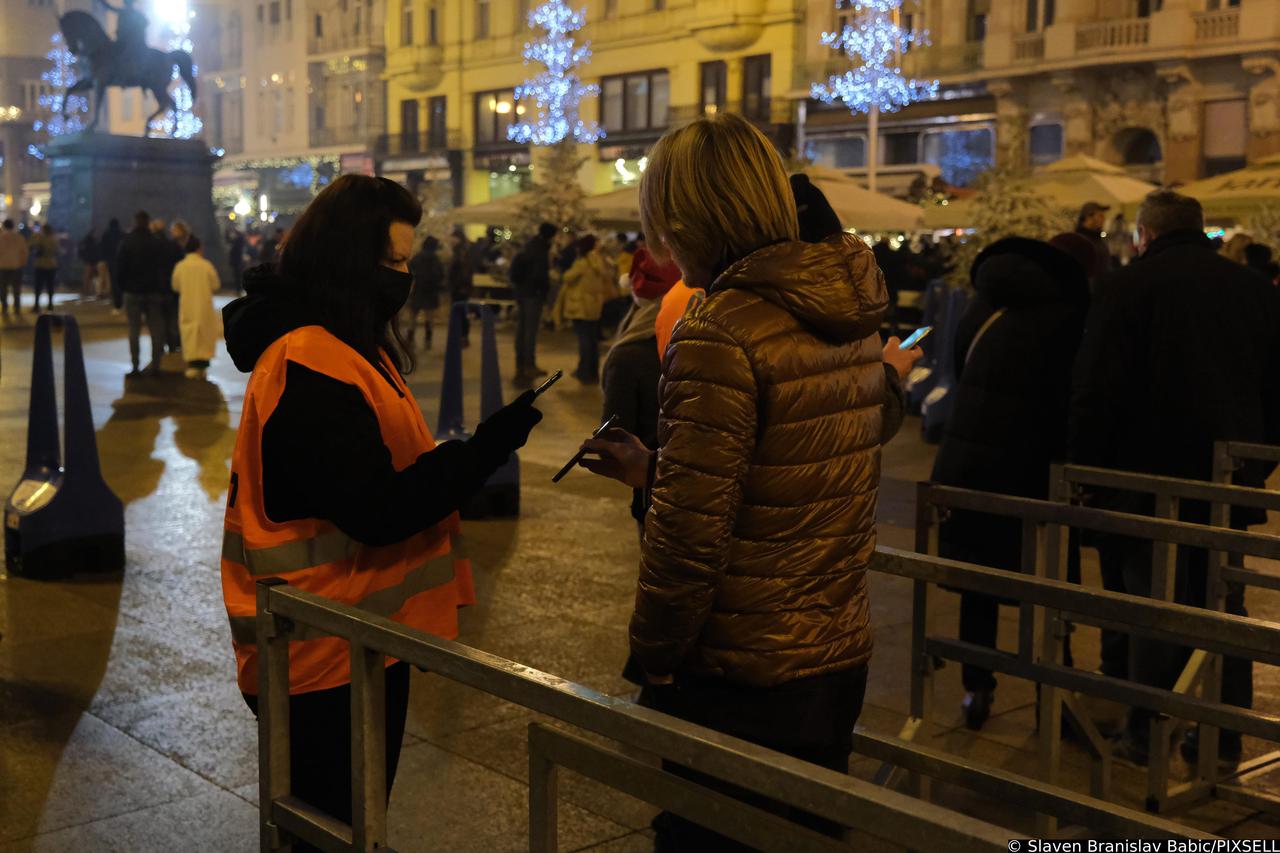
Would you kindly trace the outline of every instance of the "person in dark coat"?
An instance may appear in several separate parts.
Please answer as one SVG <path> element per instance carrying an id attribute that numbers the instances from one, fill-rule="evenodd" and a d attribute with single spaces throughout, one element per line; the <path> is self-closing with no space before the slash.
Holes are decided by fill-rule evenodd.
<path id="1" fill-rule="evenodd" d="M 1216 253 L 1203 231 L 1203 211 L 1197 200 L 1164 189 L 1147 196 L 1138 213 L 1140 259 L 1100 282 L 1076 369 L 1070 421 L 1070 459 L 1083 464 L 1197 480 L 1211 479 L 1214 441 L 1223 440 L 1280 445 L 1280 295 L 1261 275 Z M 1131 680 L 1166 689 L 1173 686 L 1189 655 L 1188 649 L 1133 635 L 1130 640 Z M 1175 601 L 1203 607 L 1208 553 L 1199 549 L 1179 548 Z M 1152 545 L 1128 540 L 1121 542 L 1123 591 L 1136 595 L 1151 595 Z M 1223 702 L 1243 707 L 1252 705 L 1251 662 L 1226 657 L 1223 667 Z M 1116 753 L 1139 764 L 1147 761 L 1150 712 L 1133 708 Z M 1125 512 L 1152 513 L 1151 497 L 1127 494 L 1096 496 L 1098 504 Z M 1271 469 L 1252 464 L 1235 473 L 1236 484 L 1262 487 Z M 1179 518 L 1192 523 L 1208 523 L 1208 507 L 1201 502 L 1182 501 Z M 1240 734 L 1222 731 L 1219 756 L 1228 761 L 1240 759 Z M 1226 612 L 1245 616 L 1243 587 L 1228 585 Z M 1231 525 L 1240 529 L 1264 521 L 1263 514 L 1238 510 L 1232 513 Z M 1196 758 L 1199 744 L 1194 729 L 1183 744 L 1183 757 Z"/>
<path id="2" fill-rule="evenodd" d="M 993 243 L 976 258 L 970 273 L 976 295 L 959 324 L 954 356 L 958 379 L 955 406 L 934 464 L 932 479 L 939 484 L 1040 499 L 1048 497 L 1049 464 L 1064 459 L 1072 370 L 1089 304 L 1088 272 L 1069 254 L 1039 240 L 1011 237 Z M 1019 572 L 1022 530 L 1018 520 L 955 510 L 939 529 L 939 551 L 942 557 Z M 961 592 L 960 640 L 995 648 L 1000 601 L 979 593 Z M 980 729 L 990 713 L 996 682 L 990 671 L 966 663 L 963 670 L 965 724 L 972 729 Z"/>
<path id="3" fill-rule="evenodd" d="M 513 381 L 518 385 L 526 385 L 547 372 L 537 365 L 536 356 L 537 337 L 543 311 L 550 289 L 550 256 L 553 238 L 559 229 L 554 224 L 543 222 L 537 232 L 514 258 L 510 270 L 510 280 L 517 300 L 518 314 L 516 341 L 516 371 Z"/>
<path id="4" fill-rule="evenodd" d="M 1078 217 L 1075 232 L 1090 241 L 1097 256 L 1096 268 L 1100 276 L 1115 267 L 1104 235 L 1109 207 L 1097 202 L 1088 202 L 1082 206 Z"/>
<path id="5" fill-rule="evenodd" d="M 169 263 L 170 248 L 166 240 L 152 231 L 150 217 L 145 211 L 135 215 L 135 227 L 122 241 L 117 260 L 118 279 L 128 320 L 128 332 L 133 375 L 140 372 L 140 335 L 142 324 L 145 318 L 151 343 L 151 360 L 148 370 L 157 371 L 167 342 L 167 327 L 166 314 L 171 290 L 168 277 L 161 274 L 167 270 L 171 274 L 172 267 Z"/>
<path id="6" fill-rule="evenodd" d="M 120 227 L 118 219 L 112 218 L 103 234 L 99 244 L 99 250 L 102 258 L 106 263 L 111 296 L 114 308 L 118 310 L 123 307 L 123 292 L 119 283 L 118 272 L 118 256 L 121 245 L 124 239 L 124 234 Z"/>
<path id="7" fill-rule="evenodd" d="M 470 244 L 462 230 L 456 230 L 451 236 L 451 254 L 447 269 L 447 283 L 451 300 L 451 307 L 460 303 L 464 305 L 471 299 L 474 283 L 474 270 L 471 264 L 469 248 Z M 462 347 L 469 346 L 470 320 L 465 309 L 450 308 L 461 313 Z"/>
<path id="8" fill-rule="evenodd" d="M 226 240 L 228 247 L 228 260 L 232 277 L 233 287 L 238 294 L 244 290 L 242 282 L 246 253 L 246 239 L 244 233 L 237 228 L 231 227 L 226 234 Z"/>
<path id="9" fill-rule="evenodd" d="M 409 269 L 413 277 L 413 288 L 409 301 L 409 323 L 406 332 L 406 342 L 410 350 L 414 348 L 419 315 L 425 315 L 425 349 L 432 349 L 434 312 L 439 308 L 439 295 L 445 284 L 445 269 L 438 253 L 440 245 L 439 240 L 432 236 L 427 236 L 418 252 L 409 263 Z"/>

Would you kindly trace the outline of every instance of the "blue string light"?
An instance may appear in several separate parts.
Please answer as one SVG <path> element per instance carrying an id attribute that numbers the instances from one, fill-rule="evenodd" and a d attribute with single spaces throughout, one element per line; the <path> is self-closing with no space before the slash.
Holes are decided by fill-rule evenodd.
<path id="1" fill-rule="evenodd" d="M 51 38 L 51 48 L 45 55 L 52 65 L 42 73 L 41 77 L 49 86 L 49 91 L 38 96 L 38 102 L 43 112 L 48 114 L 47 120 L 34 123 L 35 131 L 43 130 L 51 138 L 81 131 L 85 123 L 83 117 L 89 110 L 88 99 L 78 95 L 67 97 L 64 92 L 77 80 L 74 68 L 76 60 L 64 43 L 62 34 L 56 31 Z M 43 160 L 43 155 L 32 150 L 36 146 L 30 146 L 28 153 Z M 62 117 L 64 97 L 66 99 L 67 117 Z"/>
<path id="2" fill-rule="evenodd" d="M 533 101 L 533 118 L 512 125 L 508 130 L 508 138 L 513 141 L 538 145 L 553 145 L 571 136 L 580 143 L 592 143 L 606 135 L 596 122 L 582 122 L 577 111 L 583 99 L 600 95 L 596 84 L 584 84 L 573 69 L 589 61 L 591 54 L 589 42 L 577 43 L 572 35 L 585 25 L 586 9 L 573 11 L 561 0 L 546 0 L 529 12 L 529 28 L 545 30 L 545 35 L 524 45 L 524 63 L 537 62 L 546 68 L 514 90 L 516 101 Z"/>
<path id="3" fill-rule="evenodd" d="M 181 81 L 181 77 L 175 66 L 171 78 L 181 84 L 169 92 L 176 107 L 152 121 L 149 126 L 152 132 L 181 139 L 189 139 L 198 135 L 203 130 L 203 122 L 194 112 L 194 106 L 191 90 Z M 164 22 L 167 35 L 167 51 L 181 50 L 191 54 L 193 50 L 193 43 L 190 37 L 191 21 L 195 12 L 186 13 L 185 4 L 181 4 L 176 19 Z M 199 68 L 193 64 L 192 71 L 194 79 L 198 79 Z"/>
<path id="4" fill-rule="evenodd" d="M 825 103 L 841 101 L 853 112 L 869 112 L 874 108 L 882 112 L 894 112 L 912 102 L 937 97 L 938 80 L 922 81 L 904 77 L 901 68 L 893 63 L 898 54 L 914 44 L 928 45 L 927 32 L 916 33 L 905 30 L 894 22 L 903 0 L 858 0 L 853 5 L 853 17 L 840 32 L 823 32 L 821 44 L 844 53 L 857 66 L 843 74 L 831 76 L 826 83 L 812 83 L 811 96 Z M 847 7 L 837 1 L 837 9 Z"/>

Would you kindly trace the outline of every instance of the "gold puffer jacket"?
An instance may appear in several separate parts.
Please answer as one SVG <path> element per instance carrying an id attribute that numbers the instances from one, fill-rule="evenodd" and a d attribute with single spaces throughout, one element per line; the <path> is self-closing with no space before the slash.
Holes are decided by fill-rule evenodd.
<path id="1" fill-rule="evenodd" d="M 731 266 L 714 283 L 706 300 L 680 322 L 667 352 L 660 389 L 659 453 L 650 509 L 646 518 L 638 594 L 630 630 L 632 651 L 647 673 L 717 676 L 746 685 L 767 686 L 859 666 L 869 658 L 872 645 L 864 570 L 873 552 L 885 381 L 878 331 L 888 294 L 870 249 L 856 237 L 840 235 L 820 244 L 789 242 L 762 248 Z"/>

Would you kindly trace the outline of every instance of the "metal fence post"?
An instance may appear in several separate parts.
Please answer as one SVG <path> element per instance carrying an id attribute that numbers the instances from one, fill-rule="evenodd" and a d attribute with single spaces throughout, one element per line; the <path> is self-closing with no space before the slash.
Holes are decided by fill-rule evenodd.
<path id="1" fill-rule="evenodd" d="M 264 853 L 292 850 L 291 838 L 273 822 L 273 803 L 291 793 L 289 694 L 290 679 L 288 646 L 292 625 L 288 620 L 278 619 L 270 610 L 271 587 L 288 584 L 282 578 L 269 578 L 258 581 L 256 588 L 256 640 L 258 652 L 258 714 L 260 850 Z"/>
<path id="2" fill-rule="evenodd" d="M 1156 813 L 1164 809 L 1169 793 L 1170 742 L 1173 735 L 1175 720 L 1166 714 L 1153 714 L 1149 724 L 1149 749 L 1147 809 Z M 1169 602 L 1175 602 L 1179 546 L 1163 541 L 1156 541 L 1152 549 L 1152 576 L 1151 595 L 1153 599 Z M 1154 506 L 1154 517 L 1176 521 L 1179 513 L 1180 502 L 1178 498 L 1163 494 L 1156 494 Z M 1131 654 L 1131 673 L 1135 670 Z"/>
<path id="3" fill-rule="evenodd" d="M 352 639 L 350 644 L 351 688 L 352 816 L 352 832 L 353 850 L 365 852 L 386 846 L 386 722 L 385 655 Z"/>
<path id="4" fill-rule="evenodd" d="M 532 722 L 529 727 L 528 745 L 529 769 L 529 853 L 558 853 L 558 777 L 557 766 L 545 756 L 541 742 L 538 724 Z"/>
<path id="5" fill-rule="evenodd" d="M 1220 744 L 1219 729 L 1205 724 L 1200 724 L 1198 741 L 1199 752 L 1196 769 L 1196 781 L 1209 785 L 1217 782 L 1218 770 L 1217 766 Z M 1222 581 L 1222 569 L 1228 557 L 1222 550 L 1210 550 L 1208 554 L 1206 576 L 1205 607 L 1216 612 L 1225 612 L 1225 591 Z M 1224 662 L 1223 655 L 1208 654 L 1202 673 L 1202 698 L 1216 703 L 1221 701 L 1222 677 Z M 1214 484 L 1229 485 L 1237 465 L 1226 442 L 1217 441 L 1214 446 L 1212 477 Z M 1230 528 L 1231 505 L 1221 502 L 1211 502 L 1209 525 L 1219 528 Z"/>

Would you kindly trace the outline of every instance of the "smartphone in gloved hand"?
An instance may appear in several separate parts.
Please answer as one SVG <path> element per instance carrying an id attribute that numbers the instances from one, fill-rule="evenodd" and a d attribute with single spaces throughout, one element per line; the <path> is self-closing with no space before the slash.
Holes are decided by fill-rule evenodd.
<path id="1" fill-rule="evenodd" d="M 568 473 L 582 461 L 588 451 L 582 447 L 573 457 L 553 478 L 552 483 L 559 483 Z M 591 438 L 596 438 L 615 426 L 619 420 L 619 416 L 615 414 L 608 419 L 598 428 L 593 433 Z"/>

